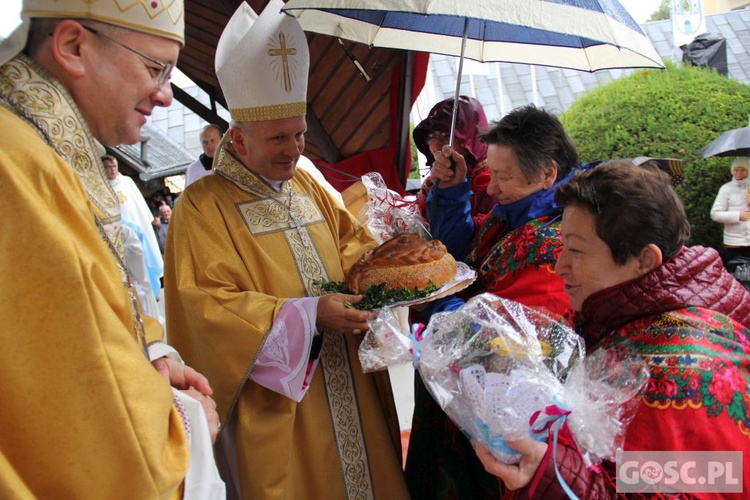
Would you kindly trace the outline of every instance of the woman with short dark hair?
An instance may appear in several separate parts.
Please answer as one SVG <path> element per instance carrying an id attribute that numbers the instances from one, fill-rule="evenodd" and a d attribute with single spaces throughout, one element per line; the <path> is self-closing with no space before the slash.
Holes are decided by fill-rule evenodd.
<path id="1" fill-rule="evenodd" d="M 487 149 L 487 164 L 491 176 L 486 191 L 497 203 L 489 214 L 472 214 L 472 186 L 467 177 L 467 159 L 456 147 L 452 151 L 446 146 L 436 151 L 431 176 L 441 181 L 439 188 L 430 191 L 428 198 L 437 197 L 437 211 L 430 220 L 432 236 L 442 241 L 457 259 L 462 259 L 476 270 L 478 277 L 474 287 L 462 294 L 462 298 L 452 297 L 430 303 L 424 312 L 425 320 L 434 312 L 455 310 L 464 303 L 463 299 L 478 293 L 488 292 L 546 312 L 565 321 L 572 317 L 569 299 L 563 288 L 563 280 L 554 274 L 554 266 L 561 247 L 560 234 L 560 208 L 554 203 L 554 188 L 565 182 L 578 164 L 578 155 L 574 144 L 557 117 L 532 105 L 515 109 L 495 124 L 480 137 Z M 433 399 L 417 375 L 415 383 L 415 409 L 405 471 L 411 495 L 413 499 L 477 499 L 490 500 L 498 495 L 496 479 L 485 472 L 475 455 L 471 445 Z M 450 168 L 450 157 L 456 162 L 455 171 Z"/>
<path id="2" fill-rule="evenodd" d="M 634 166 L 630 160 L 614 161 L 574 175 L 570 182 L 556 190 L 556 200 L 564 209 L 561 231 L 563 246 L 555 271 L 563 279 L 575 313 L 575 327 L 585 340 L 587 353 L 618 348 L 646 359 L 651 379 L 638 397 L 637 413 L 625 432 L 624 451 L 750 451 L 748 382 L 750 378 L 750 293 L 725 270 L 717 250 L 698 246 L 685 247 L 690 232 L 685 210 L 666 174 L 650 166 Z M 567 498 L 556 476 L 556 466 L 569 487 L 581 498 L 615 498 L 615 464 L 606 461 L 598 468 L 587 468 L 580 452 L 570 442 L 558 442 L 556 464 L 549 458 L 552 446 L 527 439 L 510 444 L 524 455 L 519 465 L 506 465 L 494 460 L 486 450 L 478 446 L 477 453 L 488 471 L 503 479 L 507 487 L 516 491 L 514 498 Z M 750 466 L 734 473 L 741 476 L 746 489 L 750 482 Z"/>

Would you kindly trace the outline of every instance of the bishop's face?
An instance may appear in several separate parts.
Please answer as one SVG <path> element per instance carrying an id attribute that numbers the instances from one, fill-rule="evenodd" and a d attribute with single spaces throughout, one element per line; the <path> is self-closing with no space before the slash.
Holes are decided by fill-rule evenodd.
<path id="1" fill-rule="evenodd" d="M 82 40 L 92 50 L 81 50 L 86 78 L 80 78 L 70 89 L 94 137 L 104 145 L 133 144 L 138 142 L 142 127 L 156 106 L 167 107 L 172 103 L 173 95 L 168 78 L 157 83 L 157 75 L 162 68 L 134 52 L 134 50 L 168 66 L 176 63 L 180 48 L 179 42 L 157 36 L 120 28 L 106 28 L 100 23 L 85 23 L 95 25 L 98 30 L 95 34 L 80 27 Z"/>
<path id="2" fill-rule="evenodd" d="M 248 169 L 270 180 L 279 181 L 289 180 L 293 177 L 298 160 L 304 149 L 304 135 L 307 129 L 305 116 L 288 118 L 258 122 L 244 122 L 238 127 L 233 128 L 231 134 L 234 147 L 238 155 Z"/>

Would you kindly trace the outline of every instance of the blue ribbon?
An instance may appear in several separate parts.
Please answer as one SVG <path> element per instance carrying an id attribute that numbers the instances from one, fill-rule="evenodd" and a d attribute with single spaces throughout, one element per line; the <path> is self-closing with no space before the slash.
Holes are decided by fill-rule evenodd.
<path id="1" fill-rule="evenodd" d="M 583 171 L 590 170 L 597 167 L 603 163 L 603 161 L 601 160 L 596 160 L 589 163 L 587 163 L 581 162 L 579 165 L 579 169 Z"/>
<path id="2" fill-rule="evenodd" d="M 543 435 L 551 429 L 553 433 L 553 438 L 552 442 L 553 450 L 553 460 L 557 479 L 563 490 L 570 499 L 579 500 L 579 499 L 566 482 L 559 470 L 556 454 L 558 441 L 558 435 L 561 428 L 566 424 L 570 409 L 555 396 L 553 400 L 555 404 L 549 406 L 545 409 L 546 417 L 534 420 L 531 428 L 532 434 Z M 541 413 L 536 414 L 537 418 Z"/>
<path id="3" fill-rule="evenodd" d="M 520 455 L 522 453 L 510 447 L 507 443 L 506 437 L 501 434 L 494 434 L 490 432 L 489 426 L 476 416 L 474 416 L 474 423 L 479 432 L 478 439 L 489 447 L 500 452 L 511 455 Z M 542 442 L 546 441 L 546 435 L 530 433 L 530 437 L 535 440 Z"/>
<path id="4" fill-rule="evenodd" d="M 477 436 L 482 443 L 495 450 L 512 455 L 521 455 L 519 451 L 513 449 L 508 446 L 504 436 L 491 433 L 488 425 L 474 415 L 474 423 L 479 432 L 479 436 Z"/>

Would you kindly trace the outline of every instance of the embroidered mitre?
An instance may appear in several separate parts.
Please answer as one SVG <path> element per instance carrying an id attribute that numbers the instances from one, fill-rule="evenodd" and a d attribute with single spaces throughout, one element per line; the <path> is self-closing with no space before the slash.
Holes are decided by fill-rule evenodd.
<path id="1" fill-rule="evenodd" d="M 280 11 L 284 4 L 281 0 L 271 0 L 259 17 L 244 1 L 234 14 L 223 31 L 216 50 L 215 69 L 233 120 L 238 122 L 251 121 L 265 121 L 305 115 L 307 108 L 306 97 L 309 66 L 309 53 L 306 37 L 296 18 Z"/>

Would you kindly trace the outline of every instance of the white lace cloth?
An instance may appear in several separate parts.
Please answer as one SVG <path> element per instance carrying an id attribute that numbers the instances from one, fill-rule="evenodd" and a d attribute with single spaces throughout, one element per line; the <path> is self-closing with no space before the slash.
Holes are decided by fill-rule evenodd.
<path id="1" fill-rule="evenodd" d="M 459 374 L 460 399 L 464 418 L 475 426 L 479 435 L 484 435 L 499 446 L 490 449 L 497 459 L 509 464 L 519 462 L 520 455 L 509 452 L 503 442 L 524 437 L 540 438 L 531 434 L 529 421 L 534 413 L 554 403 L 555 396 L 560 394 L 563 385 L 551 375 L 531 369 L 520 368 L 511 370 L 509 374 L 489 372 L 481 365 L 475 364 L 462 369 Z"/>

